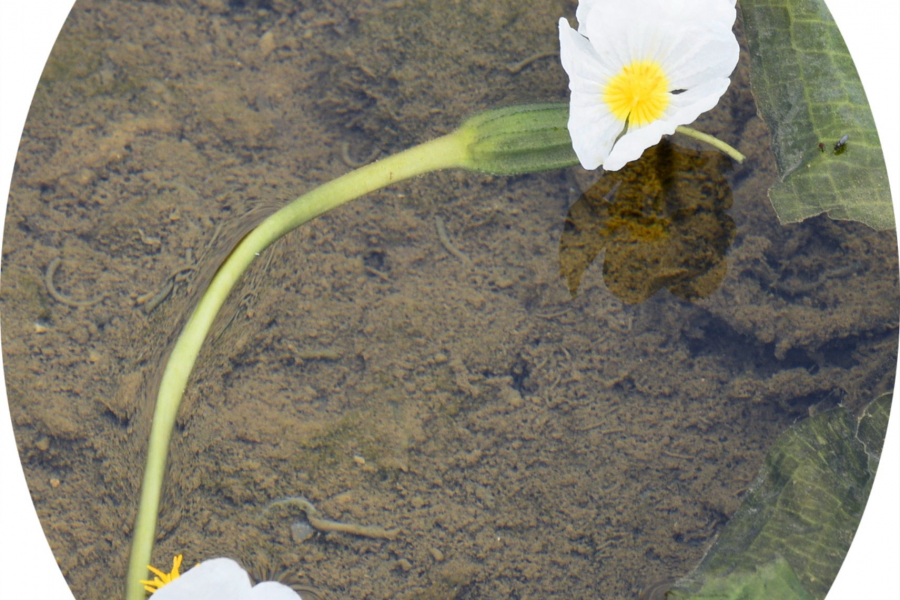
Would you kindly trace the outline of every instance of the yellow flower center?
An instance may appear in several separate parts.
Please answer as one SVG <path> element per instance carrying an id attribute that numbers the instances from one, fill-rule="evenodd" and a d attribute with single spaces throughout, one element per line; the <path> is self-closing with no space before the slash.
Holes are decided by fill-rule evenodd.
<path id="1" fill-rule="evenodd" d="M 173 559 L 173 568 L 168 574 L 148 564 L 148 568 L 155 576 L 153 580 L 143 580 L 139 581 L 144 585 L 145 590 L 152 594 L 160 588 L 181 576 L 179 571 L 183 560 L 183 555 L 176 555 Z"/>
<path id="2" fill-rule="evenodd" d="M 641 126 L 651 123 L 661 117 L 669 102 L 668 88 L 670 83 L 659 63 L 651 60 L 638 60 L 624 67 L 618 74 L 611 78 L 603 92 L 603 99 L 614 116 L 620 120 L 634 126 Z"/>

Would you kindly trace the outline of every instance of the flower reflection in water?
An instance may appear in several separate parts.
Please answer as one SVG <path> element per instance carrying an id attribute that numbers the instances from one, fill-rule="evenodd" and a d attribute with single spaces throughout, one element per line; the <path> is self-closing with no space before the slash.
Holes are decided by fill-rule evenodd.
<path id="1" fill-rule="evenodd" d="M 643 302 L 663 287 L 686 301 L 708 296 L 719 286 L 726 273 L 725 255 L 735 236 L 735 223 L 726 212 L 732 202 L 732 192 L 724 174 L 731 169 L 731 160 L 717 152 L 702 152 L 683 148 L 664 142 L 645 151 L 641 159 L 616 172 L 607 172 L 570 207 L 560 242 L 560 270 L 572 295 L 576 294 L 584 272 L 605 247 L 603 274 L 608 289 L 624 302 L 631 304 Z"/>

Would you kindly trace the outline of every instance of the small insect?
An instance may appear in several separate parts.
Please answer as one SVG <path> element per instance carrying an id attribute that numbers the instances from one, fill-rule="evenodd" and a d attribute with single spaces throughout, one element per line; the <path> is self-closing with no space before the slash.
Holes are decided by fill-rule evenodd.
<path id="1" fill-rule="evenodd" d="M 839 154 L 843 152 L 847 143 L 849 139 L 849 134 L 846 134 L 841 137 L 839 141 L 834 144 L 834 153 Z"/>

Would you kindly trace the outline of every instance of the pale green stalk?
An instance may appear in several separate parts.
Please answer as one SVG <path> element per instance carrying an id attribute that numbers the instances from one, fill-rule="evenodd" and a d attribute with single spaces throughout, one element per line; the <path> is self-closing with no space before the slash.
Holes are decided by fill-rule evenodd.
<path id="1" fill-rule="evenodd" d="M 741 164 L 746 157 L 733 147 L 713 136 L 696 130 L 690 127 L 684 126 L 678 126 L 675 133 L 680 133 L 706 143 L 712 146 L 726 154 Z"/>
<path id="2" fill-rule="evenodd" d="M 362 195 L 416 175 L 440 169 L 464 166 L 471 137 L 466 129 L 461 130 L 363 167 L 325 184 L 298 198 L 265 220 L 239 243 L 218 270 L 186 324 L 168 360 L 159 388 L 151 431 L 141 496 L 134 533 L 126 586 L 126 600 L 144 600 L 146 593 L 140 580 L 148 578 L 148 569 L 156 532 L 156 526 L 169 442 L 180 403 L 195 361 L 219 310 L 241 275 L 262 251 L 285 234 L 324 213 Z"/>
<path id="3" fill-rule="evenodd" d="M 441 169 L 457 167 L 494 174 L 518 174 L 570 166 L 578 164 L 567 129 L 568 107 L 564 102 L 510 107 L 484 112 L 468 120 L 455 132 L 363 167 L 323 185 L 300 197 L 262 222 L 239 243 L 218 270 L 187 322 L 170 355 L 160 384 L 152 424 L 146 464 L 126 583 L 125 600 L 144 600 L 146 593 L 140 581 L 147 578 L 156 532 L 157 519 L 169 444 L 179 406 L 196 359 L 218 312 L 240 277 L 258 255 L 280 237 L 332 209 L 370 192 L 417 175 Z M 736 150 L 714 138 L 680 126 L 678 131 L 707 142 L 740 161 L 744 158 Z"/>

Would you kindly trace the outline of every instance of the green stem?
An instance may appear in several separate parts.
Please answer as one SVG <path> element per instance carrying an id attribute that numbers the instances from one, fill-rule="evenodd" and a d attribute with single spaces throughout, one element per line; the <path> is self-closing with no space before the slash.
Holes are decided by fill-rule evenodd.
<path id="1" fill-rule="evenodd" d="M 745 158 L 745 156 L 733 147 L 713 136 L 696 130 L 690 127 L 684 126 L 678 126 L 675 133 L 680 133 L 706 143 L 716 148 L 731 157 L 739 163 L 742 163 Z"/>
<path id="2" fill-rule="evenodd" d="M 508 107 L 484 112 L 466 121 L 457 131 L 356 170 L 321 186 L 298 198 L 262 222 L 239 243 L 219 268 L 187 322 L 168 359 L 157 396 L 126 582 L 126 600 L 145 600 L 145 591 L 139 580 L 147 578 L 156 532 L 157 518 L 169 444 L 179 406 L 196 359 L 218 312 L 237 281 L 257 256 L 280 237 L 326 212 L 362 195 L 420 174 L 447 168 L 462 168 L 493 174 L 519 174 L 570 166 L 578 163 L 567 130 L 568 104 L 552 103 Z M 711 136 L 680 126 L 677 131 L 707 142 L 741 162 L 743 155 Z"/>
<path id="3" fill-rule="evenodd" d="M 262 251 L 285 234 L 324 213 L 362 195 L 419 174 L 441 169 L 465 166 L 468 160 L 468 148 L 472 140 L 471 131 L 463 128 L 453 133 L 420 145 L 346 174 L 303 195 L 265 220 L 239 243 L 220 267 L 186 324 L 169 357 L 159 388 L 152 425 L 140 501 L 133 539 L 126 585 L 126 600 L 144 600 L 147 594 L 139 580 L 147 578 L 156 531 L 157 518 L 169 443 L 180 403 L 195 361 L 219 310 L 239 278 Z"/>

